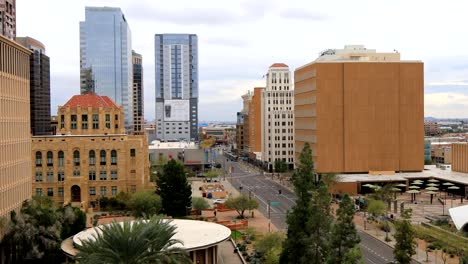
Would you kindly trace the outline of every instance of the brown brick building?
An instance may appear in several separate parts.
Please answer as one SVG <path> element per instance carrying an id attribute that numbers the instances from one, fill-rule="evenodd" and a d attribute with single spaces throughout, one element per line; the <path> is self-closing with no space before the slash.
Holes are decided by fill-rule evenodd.
<path id="1" fill-rule="evenodd" d="M 316 167 L 318 173 L 334 172 L 339 173 L 348 173 L 382 171 L 422 171 L 424 166 L 423 81 L 423 63 L 419 61 L 402 61 L 394 54 L 371 57 L 367 53 L 351 55 L 349 60 L 318 60 L 298 68 L 295 72 L 295 121 L 296 157 L 300 154 L 305 142 L 310 142 Z"/>
<path id="2" fill-rule="evenodd" d="M 248 143 L 250 153 L 258 152 L 262 152 L 262 114 L 261 107 L 262 93 L 265 88 L 261 87 L 255 87 L 254 90 L 253 95 L 249 103 L 248 116 L 248 121 L 249 145 Z"/>
<path id="3" fill-rule="evenodd" d="M 32 157 L 35 162 L 32 169 L 33 184 L 32 189 L 34 195 L 46 195 L 52 197 L 55 202 L 59 204 L 69 203 L 86 208 L 96 206 L 98 198 L 115 196 L 120 192 L 134 192 L 139 189 L 147 188 L 149 184 L 149 172 L 148 143 L 145 135 L 130 135 L 124 134 L 123 109 L 115 104 L 109 97 L 89 93 L 82 95 L 75 95 L 63 106 L 59 106 L 58 113 L 58 130 L 61 135 L 53 136 L 36 136 L 32 138 Z"/>
<path id="4" fill-rule="evenodd" d="M 457 172 L 461 172 L 468 173 L 468 143 L 455 143 L 453 144 L 452 145 L 452 170 Z"/>

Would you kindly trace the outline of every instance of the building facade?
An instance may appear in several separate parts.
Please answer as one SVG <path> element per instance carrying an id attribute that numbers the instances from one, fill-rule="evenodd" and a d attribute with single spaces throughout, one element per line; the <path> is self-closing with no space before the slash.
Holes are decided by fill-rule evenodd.
<path id="1" fill-rule="evenodd" d="M 456 143 L 452 144 L 452 170 L 458 172 L 468 173 L 468 143 Z"/>
<path id="2" fill-rule="evenodd" d="M 30 56 L 30 105 L 31 135 L 50 135 L 52 131 L 50 120 L 51 116 L 50 103 L 50 59 L 45 53 L 45 47 L 41 42 L 29 37 L 17 37 L 16 41 L 33 52 Z"/>
<path id="3" fill-rule="evenodd" d="M 198 42 L 197 35 L 191 34 L 155 34 L 155 74 L 156 96 L 156 128 L 157 138 L 161 140 L 198 140 Z"/>
<path id="4" fill-rule="evenodd" d="M 399 53 L 373 53 L 360 46 L 352 46 L 346 54 L 341 54 L 339 59 L 333 50 L 329 50 L 315 61 L 299 68 L 295 72 L 295 144 L 297 158 L 306 142 L 310 143 L 317 173 L 346 173 L 386 171 L 421 171 L 424 167 L 424 138 L 423 63 L 419 61 L 399 61 Z"/>
<path id="5" fill-rule="evenodd" d="M 108 96 L 101 96 L 91 93 L 73 96 L 65 105 L 58 108 L 58 135 L 52 136 L 33 136 L 32 141 L 32 151 L 30 155 L 35 161 L 32 171 L 32 191 L 34 195 L 51 197 L 56 203 L 61 205 L 71 203 L 75 206 L 80 206 L 84 209 L 97 206 L 99 198 L 106 197 L 114 197 L 120 192 L 134 192 L 148 187 L 149 179 L 148 144 L 146 135 L 129 135 L 125 133 L 123 117 L 124 113 L 123 108 L 117 105 Z"/>
<path id="6" fill-rule="evenodd" d="M 248 114 L 248 124 L 249 141 L 248 145 L 249 149 L 249 153 L 253 153 L 258 157 L 262 155 L 262 136 L 263 138 L 262 130 L 262 126 L 264 117 L 262 114 L 262 95 L 265 89 L 266 88 L 260 87 L 255 87 L 251 100 L 249 101 Z"/>
<path id="7" fill-rule="evenodd" d="M 126 19 L 120 8 L 104 7 L 85 7 L 85 21 L 80 21 L 80 83 L 81 93 L 90 92 L 109 97 L 119 105 L 123 106 L 125 115 L 124 118 L 125 128 L 130 131 L 133 129 L 133 89 L 132 54 L 131 31 Z"/>
<path id="8" fill-rule="evenodd" d="M 425 136 L 436 136 L 442 134 L 441 132 L 440 125 L 436 122 L 432 122 L 426 121 L 425 120 L 424 125 Z"/>
<path id="9" fill-rule="evenodd" d="M 20 209 L 23 202 L 31 197 L 31 180 L 30 176 L 31 166 L 31 161 L 30 154 L 31 150 L 30 133 L 30 112 L 29 108 L 30 100 L 29 87 L 30 79 L 30 68 L 29 64 L 31 51 L 16 43 L 0 35 L 0 217 L 9 216 L 10 211 Z M 0 237 L 3 230 L 0 229 Z"/>
<path id="10" fill-rule="evenodd" d="M 267 83 L 266 87 L 262 94 L 262 115 L 263 119 L 262 130 L 262 161 L 269 171 L 274 169 L 275 160 L 283 160 L 292 169 L 294 165 L 294 92 L 290 84 L 291 78 L 291 73 L 288 66 L 283 63 L 276 63 L 271 65 L 266 75 Z"/>
<path id="11" fill-rule="evenodd" d="M 133 73 L 133 113 L 134 127 L 133 129 L 135 134 L 140 134 L 144 133 L 144 101 L 143 78 L 142 55 L 132 51 Z"/>
<path id="12" fill-rule="evenodd" d="M 0 0 L 0 35 L 1 35 L 11 40 L 14 40 L 16 36 L 16 0 Z"/>

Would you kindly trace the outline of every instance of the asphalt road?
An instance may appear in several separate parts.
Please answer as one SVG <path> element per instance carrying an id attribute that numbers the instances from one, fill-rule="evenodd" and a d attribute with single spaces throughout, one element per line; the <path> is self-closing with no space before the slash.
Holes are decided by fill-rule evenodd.
<path id="1" fill-rule="evenodd" d="M 291 209 L 295 202 L 295 195 L 291 192 L 267 177 L 260 174 L 258 170 L 242 162 L 230 162 L 226 161 L 226 166 L 233 166 L 235 171 L 227 176 L 227 178 L 235 188 L 243 193 L 256 198 L 259 203 L 259 209 L 267 218 L 269 214 L 271 221 L 278 229 L 286 231 L 287 227 L 286 222 L 286 217 L 287 211 Z M 362 239 L 360 244 L 364 263 L 369 264 L 385 264 L 394 260 L 393 255 L 393 249 L 389 246 L 381 241 L 365 233 L 359 231 L 358 233 Z M 268 202 L 274 202 L 270 209 L 270 215 L 268 212 Z M 278 192 L 281 189 L 282 193 L 280 196 Z M 240 190 L 239 186 L 242 186 L 242 190 Z M 414 261 L 412 263 L 419 263 Z"/>

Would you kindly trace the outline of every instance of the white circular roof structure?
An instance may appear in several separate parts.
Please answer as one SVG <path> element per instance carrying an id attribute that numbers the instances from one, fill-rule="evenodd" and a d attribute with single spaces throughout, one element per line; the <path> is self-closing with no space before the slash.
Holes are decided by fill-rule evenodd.
<path id="1" fill-rule="evenodd" d="M 210 222 L 194 220 L 167 219 L 172 224 L 176 226 L 175 234 L 172 238 L 182 241 L 184 245 L 176 244 L 173 246 L 182 248 L 188 251 L 204 248 L 217 244 L 229 238 L 231 234 L 231 230 L 228 228 L 222 225 Z M 80 232 L 73 237 L 73 243 L 76 245 L 82 245 L 82 241 L 90 240 L 94 240 L 94 236 L 96 232 L 100 232 L 99 226 L 97 227 L 88 229 Z"/>

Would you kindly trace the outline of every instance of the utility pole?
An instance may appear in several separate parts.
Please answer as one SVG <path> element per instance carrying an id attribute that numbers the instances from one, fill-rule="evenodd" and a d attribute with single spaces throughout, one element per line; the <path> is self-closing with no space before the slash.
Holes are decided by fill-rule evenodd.
<path id="1" fill-rule="evenodd" d="M 270 200 L 267 200 L 267 204 L 268 218 L 269 222 L 268 220 L 268 232 L 271 232 L 271 221 L 270 206 Z"/>

